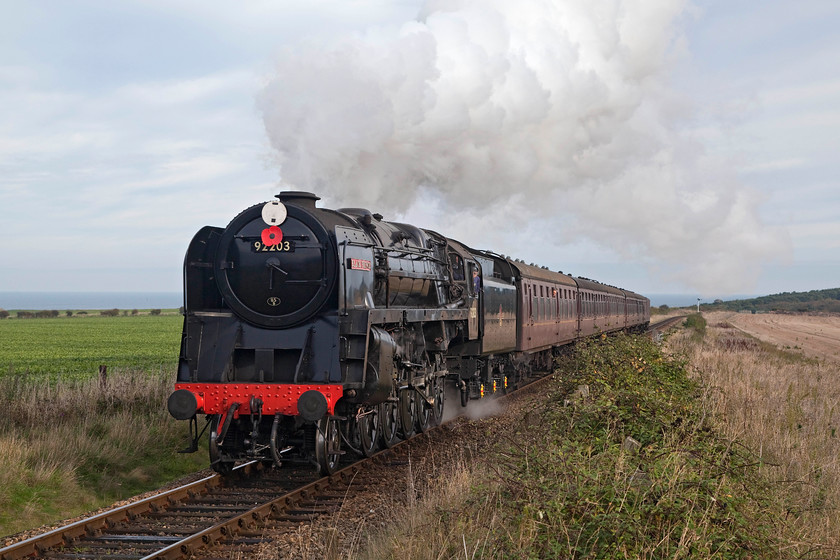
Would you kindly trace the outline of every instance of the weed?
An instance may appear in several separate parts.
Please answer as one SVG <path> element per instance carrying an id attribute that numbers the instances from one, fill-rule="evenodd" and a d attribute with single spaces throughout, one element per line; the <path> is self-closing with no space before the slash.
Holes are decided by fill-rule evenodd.
<path id="1" fill-rule="evenodd" d="M 836 435 L 838 402 L 840 398 L 840 368 L 837 364 L 803 357 L 801 353 L 779 348 L 740 332 L 712 327 L 704 341 L 698 341 L 689 333 L 676 336 L 670 341 L 670 348 L 689 357 L 696 375 L 710 388 L 710 415 L 717 429 L 756 451 L 762 483 L 784 513 L 785 519 L 777 528 L 779 538 L 789 543 L 787 557 L 835 557 L 840 549 L 840 530 L 836 513 L 840 506 L 840 465 L 837 460 L 840 444 Z"/>

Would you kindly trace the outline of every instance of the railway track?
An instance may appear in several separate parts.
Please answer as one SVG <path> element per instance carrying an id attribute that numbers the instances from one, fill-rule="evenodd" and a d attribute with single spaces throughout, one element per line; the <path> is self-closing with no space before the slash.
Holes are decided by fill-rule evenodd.
<path id="1" fill-rule="evenodd" d="M 450 423 L 459 420 L 458 416 L 438 426 L 365 459 L 349 464 L 331 476 L 320 478 L 311 466 L 272 468 L 255 463 L 243 464 L 227 477 L 212 475 L 194 482 L 69 524 L 0 549 L 0 560 L 35 558 L 59 560 L 71 559 L 170 560 L 205 556 L 208 550 L 220 551 L 218 557 L 227 559 L 224 549 L 256 547 L 265 540 L 262 536 L 267 529 L 275 535 L 297 530 L 301 524 L 337 511 L 350 493 L 374 484 L 382 475 L 376 474 L 379 467 L 400 465 L 407 462 L 411 450 L 429 443 L 445 434 Z M 545 375 L 506 395 L 500 395 L 496 400 L 529 393 L 551 376 Z"/>
<path id="2" fill-rule="evenodd" d="M 0 559 L 22 558 L 181 558 L 183 553 L 172 553 L 173 548 L 186 550 L 196 535 L 201 539 L 203 531 L 225 520 L 251 511 L 257 506 L 280 496 L 295 488 L 304 488 L 317 478 L 312 469 L 286 469 L 280 470 L 262 469 L 254 463 L 241 466 L 234 475 L 227 478 L 212 475 L 189 484 L 163 492 L 133 503 L 104 512 L 0 549 Z"/>
<path id="3" fill-rule="evenodd" d="M 668 329 L 678 324 L 686 318 L 685 314 L 677 316 L 664 319 L 656 323 L 651 324 L 648 329 L 647 333 L 654 336 L 659 335 Z"/>

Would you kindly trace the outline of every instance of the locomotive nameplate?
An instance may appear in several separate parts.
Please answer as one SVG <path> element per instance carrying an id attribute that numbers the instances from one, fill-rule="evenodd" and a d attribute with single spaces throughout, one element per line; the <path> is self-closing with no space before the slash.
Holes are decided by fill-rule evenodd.
<path id="1" fill-rule="evenodd" d="M 348 266 L 351 270 L 372 271 L 372 264 L 370 260 L 365 259 L 350 258 L 348 261 Z"/>
<path id="2" fill-rule="evenodd" d="M 295 241 L 284 240 L 276 245 L 269 245 L 265 244 L 261 241 L 255 241 L 251 243 L 251 251 L 256 253 L 269 252 L 295 252 Z"/>

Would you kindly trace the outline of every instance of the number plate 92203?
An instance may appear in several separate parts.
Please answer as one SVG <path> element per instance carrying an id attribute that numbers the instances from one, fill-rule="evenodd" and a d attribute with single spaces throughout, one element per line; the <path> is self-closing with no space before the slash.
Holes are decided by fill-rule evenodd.
<path id="1" fill-rule="evenodd" d="M 284 240 L 277 244 L 271 245 L 267 245 L 259 241 L 254 241 L 251 245 L 252 252 L 262 253 L 263 252 L 295 252 L 295 245 L 294 241 Z"/>

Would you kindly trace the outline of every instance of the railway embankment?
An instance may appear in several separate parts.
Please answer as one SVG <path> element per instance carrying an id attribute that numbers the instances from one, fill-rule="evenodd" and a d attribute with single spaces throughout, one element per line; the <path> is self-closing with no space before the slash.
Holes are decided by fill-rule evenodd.
<path id="1" fill-rule="evenodd" d="M 693 373 L 684 355 L 669 353 L 645 336 L 618 336 L 582 343 L 559 361 L 554 379 L 540 390 L 493 416 L 464 425 L 465 435 L 456 448 L 437 452 L 437 461 L 428 458 L 406 470 L 392 473 L 391 491 L 378 491 L 376 501 L 346 503 L 342 513 L 301 528 L 297 557 L 366 558 L 783 558 L 785 509 L 764 477 L 759 455 L 720 429 L 713 412 L 712 391 Z M 260 558 L 279 558 L 269 546 Z M 286 555 L 289 546 L 278 543 Z"/>

